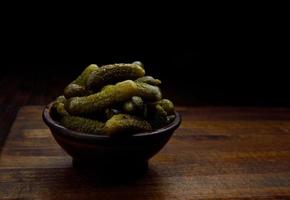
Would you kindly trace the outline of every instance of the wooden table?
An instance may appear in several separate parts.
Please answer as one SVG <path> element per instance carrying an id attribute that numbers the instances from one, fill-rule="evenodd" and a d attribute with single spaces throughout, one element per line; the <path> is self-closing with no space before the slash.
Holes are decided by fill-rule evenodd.
<path id="1" fill-rule="evenodd" d="M 41 118 L 42 106 L 27 106 L 21 108 L 2 149 L 0 161 L 0 195 L 1 199 L 116 199 L 179 199 L 183 200 L 188 199 L 290 199 L 290 108 L 178 108 L 184 118 L 182 124 L 165 148 L 150 161 L 148 172 L 142 176 L 121 178 L 101 176 L 100 172 L 88 171 L 84 172 L 72 168 L 71 159 L 56 143 Z"/>

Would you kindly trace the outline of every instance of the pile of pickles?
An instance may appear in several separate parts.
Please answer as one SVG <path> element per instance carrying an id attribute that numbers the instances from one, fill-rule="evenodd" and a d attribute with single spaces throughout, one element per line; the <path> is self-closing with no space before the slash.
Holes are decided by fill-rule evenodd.
<path id="1" fill-rule="evenodd" d="M 64 95 L 59 97 L 53 102 L 52 109 L 52 113 L 55 119 L 62 125 L 69 129 L 84 133 L 114 136 L 125 135 L 130 135 L 142 132 L 145 132 L 161 128 L 172 122 L 175 118 L 174 105 L 169 99 L 163 99 L 160 89 L 161 81 L 150 76 L 145 75 L 145 69 L 141 62 L 137 61 L 132 63 L 122 63 L 106 65 L 99 67 L 95 64 L 90 65 L 72 82 L 64 89 Z"/>

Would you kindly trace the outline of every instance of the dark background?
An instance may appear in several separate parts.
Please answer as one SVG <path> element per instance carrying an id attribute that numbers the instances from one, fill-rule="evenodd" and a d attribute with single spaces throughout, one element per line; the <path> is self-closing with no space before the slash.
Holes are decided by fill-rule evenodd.
<path id="1" fill-rule="evenodd" d="M 110 10 L 103 10 L 96 6 L 92 6 L 91 10 L 84 10 L 84 15 L 80 10 L 56 8 L 52 9 L 34 9 L 34 13 L 21 8 L 24 13 L 14 18 L 7 14 L 3 18 L 0 52 L 0 88 L 1 96 L 0 101 L 2 105 L 7 102 L 11 105 L 34 104 L 45 104 L 62 93 L 63 87 L 71 81 L 90 63 L 95 63 L 99 65 L 118 62 L 131 62 L 137 60 L 144 62 L 147 73 L 162 80 L 164 96 L 181 105 L 269 106 L 290 106 L 289 89 L 290 82 L 287 70 L 289 66 L 289 39 L 287 12 L 281 9 L 282 5 L 277 8 L 271 4 L 248 4 L 235 6 L 227 4 L 221 5 L 224 9 L 217 9 L 216 5 L 211 4 L 206 6 L 204 10 L 199 6 L 172 4 L 155 4 L 148 7 L 140 5 L 139 9 L 124 5 L 129 11 L 117 6 L 109 6 Z"/>
<path id="2" fill-rule="evenodd" d="M 9 102 L 9 105 L 46 104 L 62 93 L 65 85 L 75 79 L 88 64 L 95 63 L 99 65 L 122 62 L 132 62 L 138 60 L 144 63 L 147 74 L 151 75 L 162 80 L 162 89 L 164 96 L 171 99 L 178 105 L 207 106 L 290 106 L 289 89 L 290 81 L 287 69 L 290 65 L 287 27 L 283 21 L 283 16 L 278 15 L 273 19 L 274 13 L 267 15 L 255 12 L 256 16 L 252 16 L 242 13 L 236 17 L 232 14 L 218 17 L 214 16 L 207 18 L 202 15 L 196 17 L 185 14 L 191 12 L 181 12 L 179 19 L 174 16 L 157 18 L 145 11 L 144 20 L 140 21 L 132 21 L 132 15 L 124 19 L 120 16 L 120 21 L 116 18 L 104 20 L 102 24 L 98 20 L 86 27 L 85 21 L 69 21 L 54 24 L 41 22 L 36 24 L 22 23 L 22 26 L 16 26 L 4 29 L 1 43 L 0 80 L 1 104 Z M 122 22 L 133 22 L 126 25 Z"/>
<path id="3" fill-rule="evenodd" d="M 162 87 L 164 96 L 171 99 L 181 105 L 192 105 L 259 106 L 290 106 L 289 89 L 290 81 L 286 67 L 289 66 L 288 55 L 284 52 L 272 46 L 267 48 L 261 47 L 254 49 L 252 45 L 247 47 L 238 45 L 236 48 L 226 49 L 221 48 L 208 51 L 193 49 L 184 49 L 176 47 L 170 48 L 148 48 L 143 50 L 126 48 L 109 51 L 92 50 L 86 51 L 91 53 L 77 52 L 67 53 L 60 59 L 54 53 L 44 55 L 35 53 L 38 58 L 32 59 L 27 53 L 25 58 L 21 58 L 10 63 L 2 63 L 1 86 L 1 96 L 7 96 L 10 92 L 14 99 L 17 97 L 17 92 L 23 95 L 34 95 L 36 99 L 32 97 L 27 100 L 27 104 L 37 104 L 37 98 L 44 98 L 40 103 L 47 103 L 58 95 L 62 94 L 62 89 L 80 73 L 88 64 L 93 63 L 100 65 L 121 62 L 131 62 L 138 60 L 143 61 L 147 73 L 162 80 L 163 82 Z M 22 60 L 27 63 L 21 63 Z"/>

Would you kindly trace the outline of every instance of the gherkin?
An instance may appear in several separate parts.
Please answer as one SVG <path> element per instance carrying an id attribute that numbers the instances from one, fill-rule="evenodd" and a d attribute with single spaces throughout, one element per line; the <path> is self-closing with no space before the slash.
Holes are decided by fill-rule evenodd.
<path id="1" fill-rule="evenodd" d="M 135 115 L 143 114 L 141 113 L 144 112 L 144 103 L 141 97 L 135 96 L 133 96 L 130 100 L 126 101 L 123 105 L 123 107 L 122 107 L 124 112 L 127 113 Z"/>
<path id="2" fill-rule="evenodd" d="M 56 99 L 52 105 L 52 111 L 55 118 L 61 118 L 63 116 L 69 115 L 69 113 L 65 110 L 64 103 L 66 102 L 66 98 L 64 96 L 60 96 L 56 98 Z"/>
<path id="3" fill-rule="evenodd" d="M 120 82 L 115 85 L 111 87 L 106 88 L 99 92 L 95 94 L 83 97 L 75 97 L 71 98 L 66 102 L 65 107 L 68 112 L 73 115 L 82 115 L 94 113 L 98 113 L 103 111 L 107 108 L 111 107 L 117 104 L 128 100 L 133 96 L 139 96 L 146 99 L 157 100 L 161 99 L 161 93 L 158 87 L 149 85 L 145 83 L 137 83 L 128 79 L 127 81 Z"/>
<path id="4" fill-rule="evenodd" d="M 85 96 L 90 94 L 90 92 L 83 86 L 76 84 L 72 83 L 70 84 L 65 88 L 64 93 L 67 98 L 76 97 L 78 96 L 79 97 Z"/>
<path id="5" fill-rule="evenodd" d="M 104 132 L 105 134 L 113 136 L 127 134 L 125 135 L 141 132 L 153 130 L 150 124 L 146 121 L 140 118 L 126 114 L 117 114 L 107 121 L 104 128 Z"/>
<path id="6" fill-rule="evenodd" d="M 70 114 L 66 111 L 66 110 L 63 103 L 57 103 L 55 104 L 54 104 L 56 111 L 59 116 L 66 116 Z"/>
<path id="7" fill-rule="evenodd" d="M 159 105 L 166 111 L 168 115 L 170 115 L 174 114 L 174 104 L 168 99 L 162 99 L 158 101 L 157 100 L 156 104 Z"/>
<path id="8" fill-rule="evenodd" d="M 91 64 L 82 72 L 80 76 L 79 76 L 71 83 L 64 89 L 64 95 L 67 99 L 68 98 L 79 96 L 78 97 L 89 95 L 90 93 L 91 92 L 86 89 L 86 83 L 88 78 L 91 73 L 99 68 L 96 64 Z"/>
<path id="9" fill-rule="evenodd" d="M 57 97 L 55 101 L 55 102 L 60 103 L 65 103 L 67 99 L 66 99 L 64 95 L 60 95 L 62 96 Z"/>
<path id="10" fill-rule="evenodd" d="M 152 103 L 147 104 L 149 119 L 150 122 L 153 128 L 160 128 L 174 121 L 175 117 L 174 112 L 174 106 L 172 102 L 169 100 L 167 99 L 163 99 Z"/>
<path id="11" fill-rule="evenodd" d="M 145 75 L 145 71 L 144 70 L 140 65 L 136 64 L 114 64 L 110 65 L 106 65 L 101 67 L 97 70 L 91 73 L 88 78 L 87 83 L 87 88 L 94 91 L 97 91 L 105 85 L 117 83 L 117 82 L 127 80 L 134 80 Z"/>
<path id="12" fill-rule="evenodd" d="M 145 77 L 141 77 L 135 80 L 137 82 L 141 82 L 146 83 L 152 85 L 160 85 L 161 83 L 162 82 L 158 79 L 156 79 L 151 76 L 143 76 Z"/>
<path id="13" fill-rule="evenodd" d="M 81 132 L 95 134 L 102 134 L 103 132 L 104 123 L 103 123 L 99 121 L 85 118 L 74 116 L 65 116 L 63 117 L 62 117 L 61 121 L 60 121 L 62 125 L 69 129 Z"/>
<path id="14" fill-rule="evenodd" d="M 150 113 L 154 112 L 156 111 L 156 107 L 157 105 L 161 106 L 168 115 L 170 115 L 174 114 L 174 104 L 168 99 L 161 99 L 161 100 L 149 103 L 148 104 L 148 108 Z"/>
<path id="15" fill-rule="evenodd" d="M 144 70 L 144 64 L 142 62 L 138 61 L 135 61 L 131 64 L 135 64 L 141 66 Z"/>
<path id="16" fill-rule="evenodd" d="M 160 100 L 162 98 L 162 94 L 159 87 L 147 84 L 148 83 L 139 82 L 135 82 L 135 83 L 137 87 L 136 95 L 134 96 L 138 96 L 142 97 L 142 99 L 149 101 L 153 101 Z"/>
<path id="17" fill-rule="evenodd" d="M 154 114 L 150 120 L 150 122 L 153 128 L 160 128 L 166 125 L 167 125 L 168 121 L 167 120 L 167 113 L 160 105 L 156 105 L 156 109 Z"/>

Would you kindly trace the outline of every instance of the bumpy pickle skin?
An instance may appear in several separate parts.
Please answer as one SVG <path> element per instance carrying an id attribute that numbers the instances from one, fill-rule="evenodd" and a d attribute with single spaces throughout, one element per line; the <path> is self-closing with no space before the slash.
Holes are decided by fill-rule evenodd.
<path id="1" fill-rule="evenodd" d="M 57 115 L 64 116 L 68 116 L 69 114 L 66 110 L 64 104 L 65 103 L 57 103 L 55 104 L 56 112 L 59 114 Z"/>
<path id="2" fill-rule="evenodd" d="M 64 94 L 66 98 L 69 98 L 79 96 L 79 97 L 89 95 L 90 93 L 91 92 L 86 89 L 86 83 L 89 76 L 92 72 L 97 70 L 99 67 L 95 64 L 91 64 L 82 72 L 80 76 L 79 76 L 71 83 L 64 89 Z"/>
<path id="3" fill-rule="evenodd" d="M 113 136 L 126 135 L 130 135 L 136 133 L 148 131 L 152 130 L 152 128 L 150 124 L 146 121 L 140 118 L 126 114 L 117 114 L 107 121 L 104 128 L 104 133 L 107 135 Z"/>
<path id="4" fill-rule="evenodd" d="M 139 115 L 143 113 L 144 111 L 144 103 L 141 97 L 135 96 L 133 96 L 130 100 L 125 102 L 123 105 L 123 111 L 126 113 L 134 115 Z"/>
<path id="5" fill-rule="evenodd" d="M 151 76 L 143 76 L 145 77 L 141 77 L 135 80 L 137 82 L 141 82 L 156 86 L 160 85 L 161 83 L 162 82 L 158 79 L 156 79 Z"/>
<path id="6" fill-rule="evenodd" d="M 117 104 L 128 100 L 133 96 L 139 96 L 146 99 L 157 100 L 161 99 L 161 93 L 158 87 L 149 85 L 145 83 L 137 83 L 128 79 L 127 81 L 120 82 L 115 85 L 111 87 L 108 87 L 99 92 L 95 94 L 84 97 L 75 97 L 71 98 L 66 102 L 65 107 L 67 111 L 71 114 L 80 116 L 95 113 L 99 113 L 103 111 L 107 108 L 112 107 Z"/>
<path id="7" fill-rule="evenodd" d="M 174 104 L 168 99 L 162 99 L 160 100 L 155 102 L 149 103 L 148 104 L 149 112 L 152 113 L 156 112 L 156 106 L 158 105 L 162 107 L 166 112 L 169 115 L 174 115 Z"/>
<path id="8" fill-rule="evenodd" d="M 145 75 L 145 71 L 140 65 L 136 64 L 113 64 L 111 65 L 106 65 L 101 67 L 97 70 L 91 73 L 88 78 L 87 83 L 87 88 L 94 91 L 99 91 L 99 89 L 106 85 L 111 84 L 118 83 L 116 82 L 127 80 L 134 80 Z"/>
<path id="9" fill-rule="evenodd" d="M 54 118 L 59 119 L 64 116 L 66 116 L 70 114 L 65 110 L 64 105 L 65 101 L 66 103 L 66 98 L 64 96 L 61 96 L 57 97 L 52 106 L 52 111 Z"/>
<path id="10" fill-rule="evenodd" d="M 128 100 L 130 101 L 126 101 L 123 105 L 122 109 L 125 113 L 129 113 L 130 114 L 134 113 L 135 109 L 135 107 L 132 101 Z"/>
<path id="11" fill-rule="evenodd" d="M 170 100 L 166 99 L 164 99 L 151 103 L 147 104 L 149 120 L 153 128 L 155 128 L 155 129 L 163 127 L 174 121 L 175 117 L 174 110 L 174 106 L 172 102 Z"/>
<path id="12" fill-rule="evenodd" d="M 99 69 L 99 68 L 96 64 L 92 64 L 88 66 L 81 74 L 81 75 L 76 78 L 78 79 L 76 79 L 71 83 L 77 84 L 82 86 L 86 86 L 87 81 L 90 74 L 95 71 Z"/>
<path id="13" fill-rule="evenodd" d="M 55 102 L 60 103 L 65 103 L 67 99 L 66 99 L 64 95 L 60 95 L 62 96 L 57 97 L 55 101 Z"/>
<path id="14" fill-rule="evenodd" d="M 168 99 L 162 99 L 159 101 L 155 103 L 158 105 L 159 105 L 166 111 L 168 115 L 173 115 L 174 113 L 174 104 Z"/>
<path id="15" fill-rule="evenodd" d="M 80 97 L 85 96 L 90 94 L 90 92 L 83 86 L 76 84 L 72 83 L 70 84 L 64 89 L 64 93 L 67 98 L 76 97 L 76 96 Z"/>
<path id="16" fill-rule="evenodd" d="M 73 116 L 64 116 L 60 121 L 62 125 L 69 129 L 80 132 L 94 134 L 103 134 L 103 131 L 104 123 L 103 123 L 99 121 L 85 118 Z"/>
<path id="17" fill-rule="evenodd" d="M 162 127 L 166 125 L 167 125 L 168 122 L 167 117 L 167 113 L 160 105 L 156 105 L 156 109 L 154 114 L 150 121 L 150 123 L 154 129 L 157 129 Z"/>
<path id="18" fill-rule="evenodd" d="M 107 108 L 113 107 L 116 103 L 121 102 L 123 102 L 127 100 L 132 96 L 134 96 L 137 90 L 137 88 L 136 84 L 132 81 L 128 80 L 129 81 L 124 81 L 117 84 L 111 87 L 108 87 L 99 92 L 95 94 L 84 97 L 74 97 L 70 99 L 66 102 L 65 106 L 69 113 L 73 115 L 82 115 L 95 113 L 99 113 L 103 111 Z"/>
<path id="19" fill-rule="evenodd" d="M 141 66 L 144 70 L 144 64 L 140 61 L 135 61 L 131 64 L 135 64 Z"/>
<path id="20" fill-rule="evenodd" d="M 137 95 L 135 96 L 139 96 L 141 97 L 145 100 L 150 101 L 156 101 L 162 99 L 162 95 L 160 90 L 159 87 L 151 85 L 146 83 L 140 82 L 136 82 L 136 83 L 138 90 Z"/>

